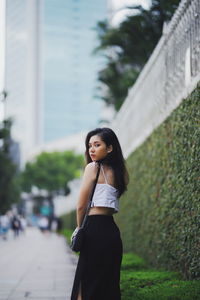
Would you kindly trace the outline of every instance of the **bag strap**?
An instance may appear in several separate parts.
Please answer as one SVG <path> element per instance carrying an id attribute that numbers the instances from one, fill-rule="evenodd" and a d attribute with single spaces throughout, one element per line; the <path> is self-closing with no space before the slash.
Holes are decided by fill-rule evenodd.
<path id="1" fill-rule="evenodd" d="M 86 221 L 86 219 L 88 215 L 92 202 L 92 200 L 96 186 L 98 179 L 100 171 L 100 164 L 101 163 L 97 162 L 98 164 L 98 168 L 96 176 L 92 190 L 89 197 L 89 201 L 87 207 L 84 218 L 80 227 L 83 228 Z"/>

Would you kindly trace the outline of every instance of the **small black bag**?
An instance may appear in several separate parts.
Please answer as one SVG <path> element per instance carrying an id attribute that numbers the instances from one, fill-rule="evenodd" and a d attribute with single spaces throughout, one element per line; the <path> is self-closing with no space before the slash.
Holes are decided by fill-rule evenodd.
<path id="1" fill-rule="evenodd" d="M 83 245 L 84 232 L 84 228 L 80 227 L 78 231 L 74 234 L 71 240 L 70 248 L 75 252 L 79 252 L 81 248 L 82 243 Z"/>
<path id="2" fill-rule="evenodd" d="M 86 222 L 87 217 L 89 212 L 89 210 L 91 206 L 93 195 L 95 190 L 99 175 L 100 169 L 100 165 L 98 162 L 98 169 L 96 177 L 93 188 L 90 195 L 89 201 L 84 218 L 80 228 L 72 235 L 70 247 L 74 252 L 79 252 L 83 243 L 84 237 L 84 226 Z"/>

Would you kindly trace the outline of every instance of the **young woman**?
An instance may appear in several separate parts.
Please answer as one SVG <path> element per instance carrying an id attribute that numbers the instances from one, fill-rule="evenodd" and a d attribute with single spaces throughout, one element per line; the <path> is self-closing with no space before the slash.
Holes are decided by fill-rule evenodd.
<path id="1" fill-rule="evenodd" d="M 116 135 L 110 128 L 97 128 L 87 134 L 85 142 L 86 150 L 85 154 L 87 162 L 87 165 L 85 169 L 77 207 L 77 227 L 80 228 L 88 202 L 88 199 L 95 180 L 98 168 L 100 165 L 100 171 L 99 176 L 93 197 L 92 203 L 85 226 L 84 244 L 81 250 L 77 267 L 71 296 L 71 300 L 121 300 L 119 280 L 120 282 L 120 271 L 122 256 L 122 243 L 119 230 L 113 218 L 113 214 L 118 212 L 119 208 L 119 197 L 125 192 L 128 181 L 128 174 L 125 167 L 125 164 L 120 145 Z"/>

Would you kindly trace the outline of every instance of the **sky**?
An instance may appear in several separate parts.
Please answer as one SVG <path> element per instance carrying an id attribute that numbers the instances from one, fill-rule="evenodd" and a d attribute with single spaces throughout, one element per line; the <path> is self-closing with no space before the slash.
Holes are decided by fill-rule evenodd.
<path id="1" fill-rule="evenodd" d="M 110 0 L 110 1 L 115 8 L 121 8 L 125 6 L 134 5 L 138 5 L 138 4 L 142 5 L 146 8 L 148 8 L 149 4 L 152 1 L 150 0 Z"/>
<path id="2" fill-rule="evenodd" d="M 127 15 L 133 14 L 133 10 L 126 9 L 127 6 L 137 5 L 141 5 L 145 8 L 148 9 L 150 5 L 151 1 L 152 0 L 109 0 L 110 2 L 111 8 L 112 6 L 114 10 L 118 10 L 120 11 L 114 14 L 116 15 L 112 18 L 112 22 L 111 22 L 113 26 L 116 26 L 125 19 Z"/>

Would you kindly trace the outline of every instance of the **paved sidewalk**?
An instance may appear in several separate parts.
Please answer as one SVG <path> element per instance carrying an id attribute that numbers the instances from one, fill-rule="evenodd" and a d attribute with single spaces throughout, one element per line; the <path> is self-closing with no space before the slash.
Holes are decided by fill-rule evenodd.
<path id="1" fill-rule="evenodd" d="M 54 233 L 41 233 L 37 228 L 28 228 L 26 234 L 18 237 L 20 238 L 14 239 L 10 233 L 8 241 L 0 240 L 0 300 L 21 300 L 25 299 L 40 300 L 70 300 L 70 296 L 77 260 L 77 258 L 66 245 L 65 238 Z"/>

